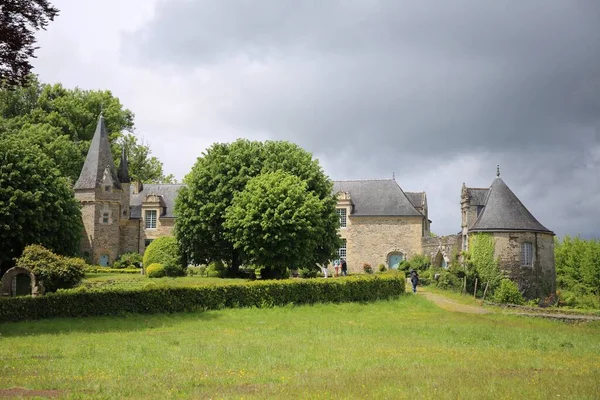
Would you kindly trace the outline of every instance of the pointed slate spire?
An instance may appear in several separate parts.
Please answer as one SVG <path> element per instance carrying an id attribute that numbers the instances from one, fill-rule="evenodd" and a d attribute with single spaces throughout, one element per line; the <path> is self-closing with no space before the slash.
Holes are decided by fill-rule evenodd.
<path id="1" fill-rule="evenodd" d="M 95 132 L 89 148 L 88 153 L 78 180 L 75 184 L 74 189 L 93 189 L 101 185 L 104 180 L 105 173 L 109 173 L 112 179 L 112 183 L 115 188 L 121 189 L 121 185 L 118 178 L 111 151 L 103 115 L 100 114 Z"/>
<path id="2" fill-rule="evenodd" d="M 493 182 L 488 192 L 484 208 L 472 227 L 469 229 L 469 233 L 474 232 L 524 231 L 535 232 L 553 233 L 539 222 L 527 209 L 498 175 Z"/>
<path id="3" fill-rule="evenodd" d="M 125 149 L 125 145 L 122 148 L 120 164 L 119 163 L 119 168 L 117 174 L 118 178 L 121 183 L 131 183 L 130 178 L 128 170 L 128 161 Z"/>

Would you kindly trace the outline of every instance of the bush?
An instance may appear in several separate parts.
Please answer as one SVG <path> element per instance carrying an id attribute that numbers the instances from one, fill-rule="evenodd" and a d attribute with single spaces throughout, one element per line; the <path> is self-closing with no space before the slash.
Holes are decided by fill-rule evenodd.
<path id="1" fill-rule="evenodd" d="M 21 256 L 16 261 L 17 266 L 29 269 L 43 285 L 46 292 L 53 292 L 62 288 L 71 288 L 75 286 L 84 278 L 86 265 L 84 260 L 80 258 L 72 258 L 57 255 L 40 245 L 30 245 L 25 248 Z"/>
<path id="2" fill-rule="evenodd" d="M 106 273 L 113 274 L 111 273 L 132 274 L 140 274 L 140 269 L 136 268 L 128 268 L 118 269 L 103 267 L 86 267 L 85 269 L 85 273 Z"/>
<path id="3" fill-rule="evenodd" d="M 152 264 L 156 263 L 161 264 L 165 267 L 165 273 L 169 276 L 181 276 L 185 274 L 185 270 L 180 255 L 177 240 L 171 236 L 165 236 L 153 240 L 144 252 L 143 261 L 143 265 L 147 267 Z"/>
<path id="4" fill-rule="evenodd" d="M 515 304 L 520 305 L 524 303 L 523 297 L 518 288 L 517 284 L 509 279 L 505 278 L 501 280 L 500 285 L 494 292 L 493 300 L 498 303 L 502 303 Z"/>
<path id="5" fill-rule="evenodd" d="M 78 317 L 135 313 L 148 314 L 181 312 L 238 307 L 258 307 L 279 306 L 289 304 L 311 304 L 329 302 L 363 302 L 397 297 L 405 292 L 405 281 L 400 274 L 386 274 L 373 276 L 354 276 L 343 279 L 258 281 L 236 284 L 189 287 L 152 287 L 136 289 L 116 289 L 103 291 L 73 290 L 36 297 L 12 297 L 0 300 L 0 322 L 28 320 L 61 317 Z"/>
<path id="6" fill-rule="evenodd" d="M 415 254 L 409 261 L 409 270 L 413 269 L 417 271 L 423 271 L 427 270 L 430 266 L 431 265 L 430 261 L 428 257 L 422 254 Z"/>
<path id="7" fill-rule="evenodd" d="M 228 270 L 222 261 L 214 261 L 209 264 L 206 269 L 206 276 L 211 277 L 217 277 L 224 278 Z"/>
<path id="8" fill-rule="evenodd" d="M 449 290 L 461 290 L 461 282 L 459 278 L 455 275 L 447 271 L 442 271 L 436 283 L 437 287 L 442 289 Z"/>
<path id="9" fill-rule="evenodd" d="M 378 268 L 380 272 L 385 272 L 387 269 L 385 265 L 383 264 L 379 264 Z"/>
<path id="10" fill-rule="evenodd" d="M 318 271 L 314 269 L 304 268 L 303 268 L 299 270 L 299 274 L 300 278 L 308 279 L 309 278 L 316 278 L 317 276 Z"/>
<path id="11" fill-rule="evenodd" d="M 146 275 L 150 278 L 160 278 L 166 276 L 167 276 L 165 269 L 165 267 L 161 264 L 157 263 L 153 263 L 146 268 Z"/>
<path id="12" fill-rule="evenodd" d="M 368 263 L 363 263 L 363 268 L 364 272 L 368 274 L 372 274 L 373 272 L 373 270 L 370 264 Z"/>
<path id="13" fill-rule="evenodd" d="M 188 266 L 186 269 L 186 275 L 191 276 L 206 276 L 206 266 L 202 265 L 200 266 Z"/>
<path id="14" fill-rule="evenodd" d="M 123 254 L 114 262 L 112 267 L 116 269 L 127 268 L 141 268 L 143 260 L 142 255 L 138 253 L 133 252 L 131 253 L 127 253 Z"/>

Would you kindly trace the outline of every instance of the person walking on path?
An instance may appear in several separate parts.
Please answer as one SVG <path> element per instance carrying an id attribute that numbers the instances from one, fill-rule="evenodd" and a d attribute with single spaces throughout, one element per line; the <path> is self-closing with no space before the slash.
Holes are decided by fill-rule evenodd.
<path id="1" fill-rule="evenodd" d="M 342 258 L 341 261 L 341 272 L 343 276 L 347 276 L 347 265 L 346 260 Z"/>
<path id="2" fill-rule="evenodd" d="M 417 284 L 418 286 L 419 279 L 417 271 L 413 270 L 411 270 L 410 275 L 410 281 L 411 279 L 413 293 L 416 293 L 417 289 Z"/>

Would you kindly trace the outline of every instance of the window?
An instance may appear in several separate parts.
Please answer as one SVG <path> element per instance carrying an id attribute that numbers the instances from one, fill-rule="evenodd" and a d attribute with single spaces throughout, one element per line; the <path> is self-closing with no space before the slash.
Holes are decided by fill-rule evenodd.
<path id="1" fill-rule="evenodd" d="M 144 242 L 144 247 L 147 248 L 154 239 L 146 239 Z"/>
<path id="2" fill-rule="evenodd" d="M 102 217 L 102 223 L 105 224 L 109 224 L 109 213 L 107 212 L 103 212 Z"/>
<path id="3" fill-rule="evenodd" d="M 146 210 L 145 215 L 145 221 L 146 229 L 156 229 L 157 215 L 157 211 L 155 210 Z"/>
<path id="4" fill-rule="evenodd" d="M 111 186 L 109 185 L 105 185 L 104 188 L 105 192 L 110 192 L 111 188 Z"/>
<path id="5" fill-rule="evenodd" d="M 345 259 L 347 254 L 346 249 L 346 239 L 342 239 L 343 244 L 341 245 L 343 246 L 338 249 L 338 257 L 339 259 L 343 258 Z"/>
<path id="6" fill-rule="evenodd" d="M 533 263 L 533 247 L 531 242 L 525 242 L 521 244 L 521 265 L 531 267 Z"/>
<path id="7" fill-rule="evenodd" d="M 346 209 L 344 208 L 337 208 L 336 211 L 338 215 L 340 222 L 340 227 L 342 227 L 343 228 L 347 226 L 347 218 Z"/>

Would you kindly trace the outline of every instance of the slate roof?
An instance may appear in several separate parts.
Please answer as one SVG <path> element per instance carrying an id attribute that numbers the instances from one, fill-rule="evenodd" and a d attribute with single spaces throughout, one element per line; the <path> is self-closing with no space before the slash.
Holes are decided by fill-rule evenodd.
<path id="1" fill-rule="evenodd" d="M 475 222 L 469 230 L 469 232 L 487 232 L 510 231 L 520 231 L 554 233 L 545 227 L 532 215 L 500 177 L 497 177 L 493 182 L 488 193 L 484 208 Z"/>
<path id="2" fill-rule="evenodd" d="M 344 181 L 334 181 L 333 193 L 344 192 L 348 192 L 354 205 L 352 215 L 355 216 L 424 216 L 417 210 L 393 178 L 388 180 L 366 180 Z"/>
<path id="3" fill-rule="evenodd" d="M 159 216 L 162 218 L 175 218 L 174 211 L 175 199 L 179 189 L 185 185 L 182 184 L 143 184 L 143 190 L 135 194 L 133 192 L 133 184 L 130 189 L 130 217 L 134 219 L 137 218 L 141 218 L 141 206 L 147 195 L 156 195 L 161 197 L 165 207 L 166 207 L 166 214 Z"/>
<path id="4" fill-rule="evenodd" d="M 97 126 L 86 157 L 82 170 L 78 179 L 74 186 L 74 189 L 93 189 L 97 187 L 102 183 L 105 169 L 108 167 L 112 176 L 113 186 L 118 189 L 122 188 L 118 178 L 111 151 L 106 128 L 103 116 L 99 115 Z"/>
<path id="5" fill-rule="evenodd" d="M 489 191 L 489 188 L 467 188 L 468 193 L 470 198 L 470 205 L 479 206 L 484 206 L 486 203 L 486 198 Z"/>
<path id="6" fill-rule="evenodd" d="M 425 192 L 404 192 L 406 196 L 414 207 L 423 207 L 424 201 Z"/>

